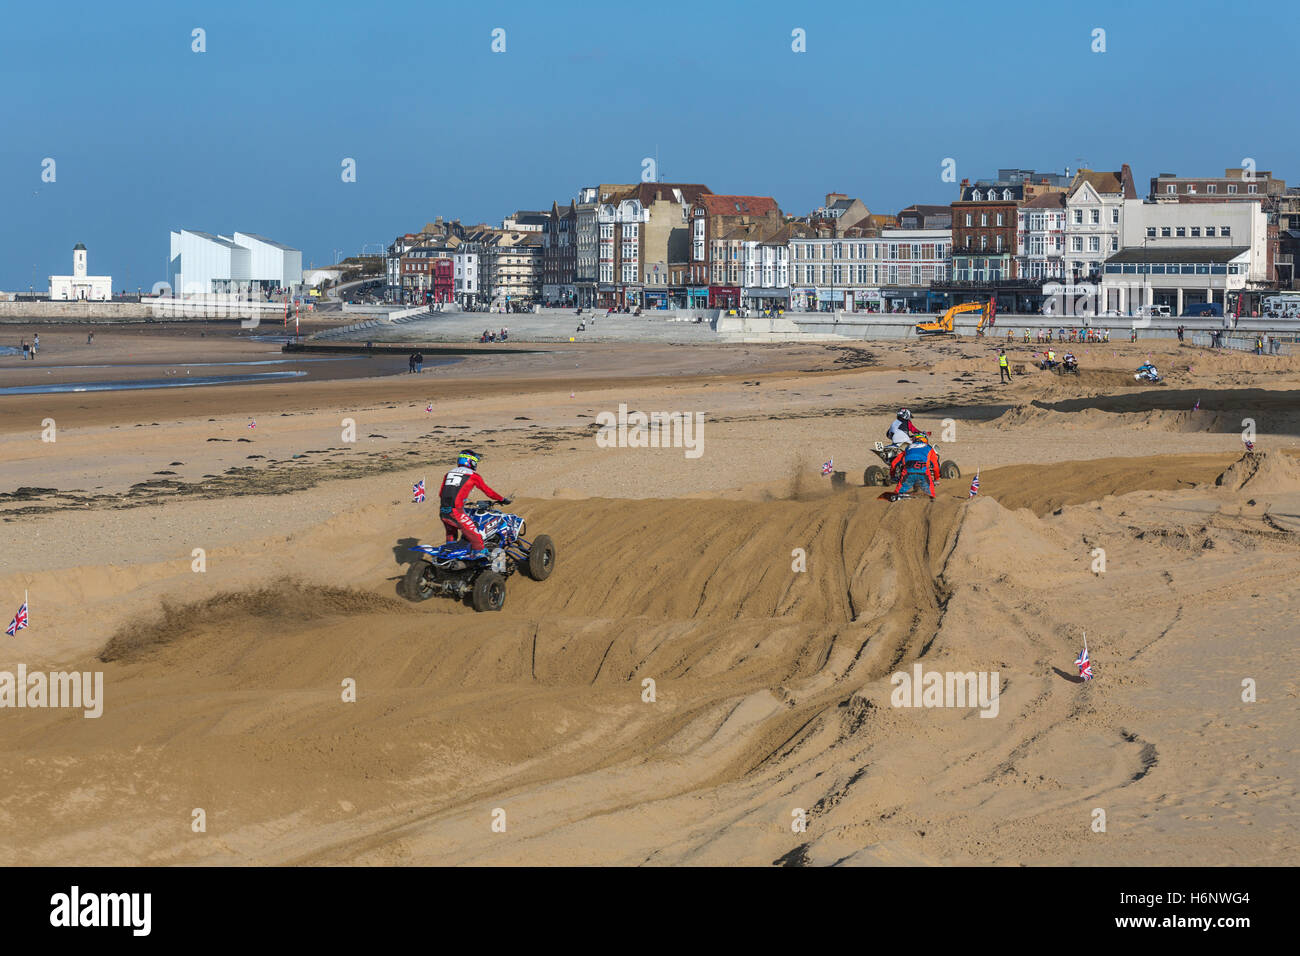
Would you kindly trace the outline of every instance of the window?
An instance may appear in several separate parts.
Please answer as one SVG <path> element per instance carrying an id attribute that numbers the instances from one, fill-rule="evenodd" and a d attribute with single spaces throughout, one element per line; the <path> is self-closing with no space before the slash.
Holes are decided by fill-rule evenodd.
<path id="1" fill-rule="evenodd" d="M 1000 227 L 1004 225 L 1004 218 L 1003 213 L 1000 212 L 996 214 L 996 225 Z"/>
<path id="2" fill-rule="evenodd" d="M 1096 236 L 1089 237 L 1089 252 L 1100 252 L 1100 238 Z"/>
<path id="3" fill-rule="evenodd" d="M 965 218 L 965 225 L 968 227 L 972 226 L 972 213 L 966 213 Z"/>
<path id="4" fill-rule="evenodd" d="M 1216 227 L 1212 226 L 1207 226 L 1205 229 L 1205 233 L 1206 237 L 1215 237 L 1216 233 Z"/>
<path id="5" fill-rule="evenodd" d="M 977 189 L 972 192 L 971 196 L 972 200 L 977 201 L 981 201 L 982 197 L 981 191 Z"/>
<path id="6" fill-rule="evenodd" d="M 1155 238 L 1157 234 L 1155 227 L 1148 227 L 1146 231 L 1147 236 L 1151 238 Z"/>
<path id="7" fill-rule="evenodd" d="M 1206 193 L 1212 194 L 1217 192 L 1217 184 L 1210 183 L 1206 185 Z"/>
<path id="8" fill-rule="evenodd" d="M 1171 228 L 1167 226 L 1161 228 L 1161 237 L 1165 238 L 1169 238 L 1171 235 Z"/>
<path id="9" fill-rule="evenodd" d="M 1199 238 L 1201 234 L 1201 228 L 1193 226 L 1191 229 L 1191 237 L 1195 238 Z"/>
<path id="10" fill-rule="evenodd" d="M 987 235 L 981 235 L 980 240 L 980 250 L 982 251 L 987 249 Z"/>
<path id="11" fill-rule="evenodd" d="M 1078 236 L 1072 238 L 1071 251 L 1076 252 L 1082 252 L 1083 248 L 1082 241 L 1082 237 L 1076 237 Z"/>
<path id="12" fill-rule="evenodd" d="M 1075 225 L 1082 225 L 1083 221 L 1083 212 L 1080 208 L 1073 211 L 1073 221 Z"/>
<path id="13" fill-rule="evenodd" d="M 1004 189 L 1003 192 L 1003 197 L 1002 197 L 1004 201 L 1012 201 L 1012 192 L 1008 189 Z"/>
<path id="14" fill-rule="evenodd" d="M 1221 237 L 1226 237 L 1230 236 L 1230 227 L 1226 225 L 1221 226 L 1219 231 Z"/>
<path id="15" fill-rule="evenodd" d="M 1176 237 L 1186 237 L 1186 231 L 1185 227 L 1180 226 L 1175 228 L 1175 233 Z"/>
<path id="16" fill-rule="evenodd" d="M 1172 194 L 1176 193 L 1176 186 L 1172 184 L 1166 186 L 1166 190 L 1167 194 Z"/>
<path id="17" fill-rule="evenodd" d="M 988 213 L 981 213 L 980 218 L 980 223 L 981 227 L 988 227 Z"/>
<path id="18" fill-rule="evenodd" d="M 1258 188 L 1256 184 L 1250 184 L 1248 187 L 1248 193 L 1253 194 L 1257 193 Z"/>
<path id="19" fill-rule="evenodd" d="M 1196 190 L 1195 185 L 1191 183 L 1187 183 L 1184 191 L 1188 194 L 1195 194 Z"/>
<path id="20" fill-rule="evenodd" d="M 1112 235 L 1111 242 L 1111 252 L 1117 252 L 1119 248 L 1118 237 Z"/>
<path id="21" fill-rule="evenodd" d="M 1002 250 L 1002 244 L 1003 238 L 1000 234 L 995 237 L 995 247 L 996 251 L 1001 252 Z"/>
<path id="22" fill-rule="evenodd" d="M 1090 212 L 1090 223 L 1094 225 L 1100 224 L 1100 209 L 1092 209 Z"/>
<path id="23" fill-rule="evenodd" d="M 921 249 L 921 244 L 913 244 L 911 247 L 911 258 L 915 260 L 922 258 Z"/>
<path id="24" fill-rule="evenodd" d="M 1120 220 L 1120 209 L 1117 207 L 1113 207 L 1111 221 L 1113 225 L 1118 225 Z"/>
<path id="25" fill-rule="evenodd" d="M 1227 191 L 1229 194 L 1233 194 L 1237 193 L 1237 188 L 1236 184 L 1228 184 Z"/>

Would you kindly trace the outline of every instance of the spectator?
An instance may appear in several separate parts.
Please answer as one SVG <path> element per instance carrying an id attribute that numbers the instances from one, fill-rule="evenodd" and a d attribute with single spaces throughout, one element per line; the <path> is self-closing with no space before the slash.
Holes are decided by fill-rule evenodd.
<path id="1" fill-rule="evenodd" d="M 39 333 L 35 333 L 31 351 L 33 360 L 35 359 L 39 348 Z"/>
<path id="2" fill-rule="evenodd" d="M 1005 348 L 1000 349 L 998 362 L 1000 374 L 1000 384 L 1003 382 L 1010 382 L 1011 378 L 1009 370 L 1008 361 Z"/>
<path id="3" fill-rule="evenodd" d="M 413 374 L 415 373 L 416 357 L 415 351 L 408 355 L 408 373 Z"/>
<path id="4" fill-rule="evenodd" d="M 29 359 L 30 357 L 30 346 L 24 337 L 21 342 L 21 346 L 24 360 Z"/>
<path id="5" fill-rule="evenodd" d="M 414 356 L 415 362 L 415 370 L 417 374 L 422 374 L 422 370 L 424 359 L 422 352 L 417 351 Z"/>

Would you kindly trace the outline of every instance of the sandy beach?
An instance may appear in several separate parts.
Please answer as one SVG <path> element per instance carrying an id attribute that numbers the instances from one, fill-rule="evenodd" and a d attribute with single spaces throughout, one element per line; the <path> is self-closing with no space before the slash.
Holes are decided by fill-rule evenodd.
<path id="1" fill-rule="evenodd" d="M 16 607 L 29 594 L 32 626 L 0 643 L 0 669 L 102 671 L 103 716 L 66 709 L 0 710 L 0 863 L 29 864 L 1188 864 L 1294 864 L 1297 858 L 1297 694 L 1300 690 L 1300 359 L 1204 351 L 1165 341 L 1076 346 L 1083 372 L 1066 378 L 1032 368 L 1033 345 L 1007 349 L 1023 373 L 999 385 L 995 339 L 828 345 L 542 344 L 509 354 L 489 347 L 410 376 L 404 357 L 284 356 L 277 345 L 207 330 L 136 329 L 43 331 L 38 361 L 0 356 L 0 385 L 160 378 L 204 367 L 304 372 L 292 380 L 92 393 L 0 394 L 1 599 Z M 399 588 L 414 543 L 442 540 L 435 500 L 411 502 L 413 481 L 435 486 L 463 446 L 484 453 L 483 477 L 557 547 L 556 572 L 543 583 L 512 576 L 503 610 L 484 614 L 445 598 L 412 604 Z M 898 406 L 907 405 L 963 474 L 940 484 L 937 500 L 881 501 L 862 475 Z M 699 457 L 678 448 L 600 448 L 595 419 L 620 407 L 704 415 Z M 896 705 L 897 673 L 996 673 L 998 710 Z M 1131 371 L 1149 355 L 1167 377 L 1159 387 L 1137 384 Z M 1097 679 L 1082 683 L 1073 664 L 1086 635 Z M 1249 455 L 1240 435 L 1250 419 L 1257 437 Z M 191 830 L 195 807 L 206 811 L 206 832 Z"/>

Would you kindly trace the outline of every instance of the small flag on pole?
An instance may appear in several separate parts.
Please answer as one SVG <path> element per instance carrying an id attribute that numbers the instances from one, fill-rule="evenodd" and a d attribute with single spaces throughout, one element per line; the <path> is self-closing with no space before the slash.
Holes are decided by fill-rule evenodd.
<path id="1" fill-rule="evenodd" d="M 431 402 L 426 405 L 425 411 L 428 413 L 433 413 L 433 406 Z"/>
<path id="2" fill-rule="evenodd" d="M 1200 401 L 1198 398 L 1193 408 L 1193 412 L 1200 409 Z"/>
<path id="3" fill-rule="evenodd" d="M 250 420 L 247 426 L 250 429 L 255 429 L 256 425 L 255 420 Z"/>
<path id="4" fill-rule="evenodd" d="M 7 628 L 5 633 L 10 636 L 15 636 L 17 631 L 29 627 L 29 619 L 27 592 L 25 592 L 23 603 Z"/>
<path id="5" fill-rule="evenodd" d="M 824 476 L 833 474 L 833 458 L 822 464 L 821 473 Z"/>
<path id="6" fill-rule="evenodd" d="M 426 499 L 424 478 L 413 485 L 413 499 L 415 503 L 421 503 Z"/>
<path id="7" fill-rule="evenodd" d="M 1243 439 L 1245 447 L 1247 452 L 1253 452 L 1254 442 L 1250 440 Z"/>
<path id="8" fill-rule="evenodd" d="M 979 474 L 977 469 L 977 473 L 972 480 L 968 497 L 972 498 L 978 495 L 979 491 Z"/>
<path id="9" fill-rule="evenodd" d="M 1080 676 L 1085 680 L 1093 680 L 1092 667 L 1086 643 L 1086 635 L 1085 633 L 1084 644 L 1084 648 L 1080 655 L 1075 662 L 1079 669 Z"/>

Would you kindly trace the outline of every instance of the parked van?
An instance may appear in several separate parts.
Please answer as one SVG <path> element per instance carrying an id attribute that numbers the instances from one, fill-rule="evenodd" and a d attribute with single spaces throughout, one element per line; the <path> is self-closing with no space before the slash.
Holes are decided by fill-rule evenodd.
<path id="1" fill-rule="evenodd" d="M 1136 315 L 1140 317 L 1165 318 L 1172 317 L 1172 313 L 1170 307 L 1166 305 L 1144 305 L 1137 308 Z"/>

